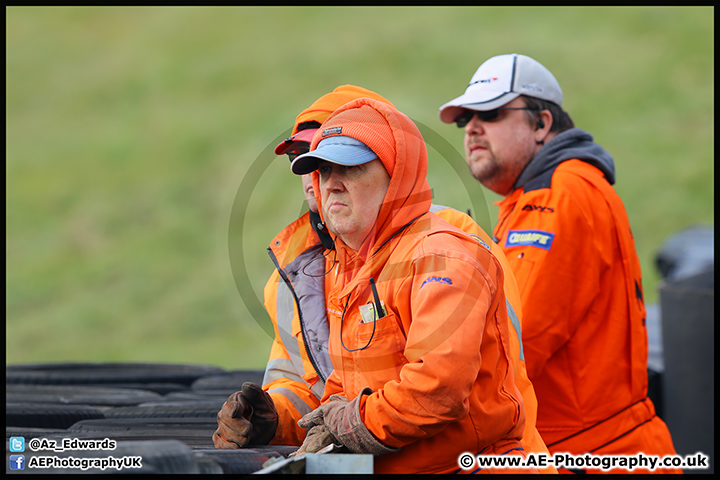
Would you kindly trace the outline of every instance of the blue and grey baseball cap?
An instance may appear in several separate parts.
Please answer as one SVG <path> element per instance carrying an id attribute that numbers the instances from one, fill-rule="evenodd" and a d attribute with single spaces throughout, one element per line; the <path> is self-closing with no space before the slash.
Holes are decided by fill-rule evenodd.
<path id="1" fill-rule="evenodd" d="M 366 144 L 354 138 L 346 136 L 331 136 L 320 141 L 316 149 L 295 158 L 291 165 L 292 172 L 298 175 L 308 174 L 317 169 L 319 161 L 325 161 L 347 166 L 354 166 L 363 164 L 371 161 L 379 157 Z"/>

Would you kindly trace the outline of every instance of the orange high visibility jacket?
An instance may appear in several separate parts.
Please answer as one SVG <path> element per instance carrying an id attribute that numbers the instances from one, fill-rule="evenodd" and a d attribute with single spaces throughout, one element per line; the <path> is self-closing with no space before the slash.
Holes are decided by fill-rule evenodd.
<path id="1" fill-rule="evenodd" d="M 353 400 L 364 387 L 370 387 L 374 393 L 361 396 L 360 420 L 381 443 L 401 450 L 374 458 L 375 473 L 446 473 L 458 471 L 458 456 L 463 452 L 523 455 L 521 440 L 525 419 L 523 400 L 515 383 L 502 268 L 490 251 L 464 232 L 429 212 L 432 196 L 426 179 L 427 155 L 421 135 L 410 119 L 385 103 L 360 98 L 336 110 L 323 125 L 323 133 L 341 131 L 366 143 L 384 162 L 394 162 L 394 170 L 373 231 L 356 253 L 336 238 L 337 264 L 335 283 L 326 296 L 330 330 L 330 357 L 335 369 L 326 382 L 323 402 L 336 393 Z M 386 315 L 370 322 L 364 312 L 374 297 L 369 279 L 373 278 Z M 312 173 L 317 201 L 321 204 L 318 174 Z M 314 150 L 321 135 L 316 133 L 310 148 Z"/>
<path id="2" fill-rule="evenodd" d="M 647 339 L 640 266 L 624 205 L 610 184 L 615 173 L 602 167 L 602 163 L 570 159 L 558 162 L 524 183 L 499 202 L 499 220 L 494 232 L 495 239 L 503 249 L 517 280 L 523 303 L 523 344 L 528 372 L 536 391 L 538 402 L 537 427 L 551 452 L 606 454 L 644 454 L 667 455 L 675 453 L 670 434 L 664 422 L 656 416 L 653 404 L 647 397 Z M 587 143 L 592 137 L 577 128 L 558 136 L 544 147 L 559 150 L 555 144 L 574 136 Z"/>
<path id="3" fill-rule="evenodd" d="M 274 327 L 274 337 L 263 381 L 263 389 L 271 395 L 279 416 L 277 432 L 270 443 L 281 445 L 301 445 L 306 433 L 305 429 L 296 425 L 299 419 L 319 406 L 324 390 L 324 383 L 332 370 L 327 348 L 329 331 L 325 309 L 325 282 L 332 280 L 330 275 L 324 276 L 326 263 L 323 257 L 324 249 L 316 232 L 311 228 L 309 213 L 305 214 L 281 231 L 271 242 L 268 252 L 276 267 L 265 286 L 264 293 L 264 304 Z"/>
<path id="4" fill-rule="evenodd" d="M 289 285 L 283 280 L 282 275 L 289 277 L 288 268 L 298 256 L 310 250 L 314 251 L 312 259 L 321 256 L 320 241 L 310 225 L 307 213 L 279 233 L 271 242 L 268 250 L 276 265 L 276 269 L 266 284 L 264 292 L 266 308 L 270 316 L 275 333 L 269 360 L 267 364 L 263 388 L 272 396 L 279 415 L 279 426 L 275 436 L 270 443 L 282 445 L 300 445 L 306 433 L 305 429 L 298 426 L 297 422 L 302 416 L 318 406 L 324 390 L 324 383 L 332 369 L 327 351 L 329 331 L 321 328 L 322 323 L 327 323 L 327 317 L 323 315 L 308 316 L 314 307 L 306 304 L 301 315 L 293 294 L 296 284 L 312 281 L 310 277 L 293 275 L 295 281 Z M 548 450 L 536 428 L 537 401 L 533 386 L 528 378 L 522 348 L 521 334 L 522 312 L 519 293 L 515 280 L 503 252 L 477 224 L 470 216 L 452 208 L 432 204 L 430 209 L 444 220 L 474 237 L 495 255 L 505 272 L 504 282 L 510 331 L 510 349 L 515 371 L 515 380 L 524 402 L 526 418 L 522 444 L 527 452 L 548 454 Z M 306 336 L 313 336 L 315 347 L 307 350 Z M 543 473 L 555 473 L 556 469 L 552 465 L 539 470 Z M 283 296 L 292 297 L 292 301 L 282 301 Z M 326 301 L 323 288 L 322 303 Z M 291 267 L 289 271 L 294 272 L 297 268 Z"/>

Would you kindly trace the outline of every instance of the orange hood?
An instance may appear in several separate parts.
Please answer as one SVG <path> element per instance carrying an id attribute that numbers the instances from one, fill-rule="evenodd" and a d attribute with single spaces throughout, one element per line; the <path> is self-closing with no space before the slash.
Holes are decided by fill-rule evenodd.
<path id="1" fill-rule="evenodd" d="M 348 84 L 336 87 L 333 91 L 324 95 L 319 98 L 297 116 L 292 131 L 292 135 L 298 134 L 298 127 L 302 122 L 315 121 L 321 124 L 325 122 L 332 112 L 339 107 L 355 99 L 365 97 L 380 100 L 392 106 L 392 103 L 377 93 L 362 87 Z"/>
<path id="2" fill-rule="evenodd" d="M 340 135 L 352 137 L 364 143 L 373 150 L 385 167 L 391 178 L 386 194 L 373 230 L 367 237 L 357 253 L 360 260 L 365 261 L 386 241 L 406 225 L 429 210 L 433 198 L 427 179 L 427 152 L 424 140 L 415 124 L 404 114 L 386 103 L 368 98 L 360 98 L 346 104 L 334 111 L 316 133 L 311 143 L 311 151 L 315 149 L 322 139 Z M 316 198 L 322 218 L 322 206 L 318 172 L 312 172 L 312 180 Z M 339 237 L 336 241 L 336 248 L 346 249 Z"/>

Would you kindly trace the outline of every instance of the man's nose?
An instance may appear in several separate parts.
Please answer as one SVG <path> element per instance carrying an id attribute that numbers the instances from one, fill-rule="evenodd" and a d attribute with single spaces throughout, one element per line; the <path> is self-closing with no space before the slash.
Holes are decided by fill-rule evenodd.
<path id="1" fill-rule="evenodd" d="M 466 134 L 470 135 L 471 134 L 479 134 L 484 131 L 483 122 L 478 119 L 475 114 L 468 123 L 464 127 Z"/>
<path id="2" fill-rule="evenodd" d="M 325 176 L 325 178 L 321 185 L 322 188 L 328 191 L 332 191 L 343 190 L 344 186 L 343 179 L 341 173 L 341 169 L 333 166 Z"/>

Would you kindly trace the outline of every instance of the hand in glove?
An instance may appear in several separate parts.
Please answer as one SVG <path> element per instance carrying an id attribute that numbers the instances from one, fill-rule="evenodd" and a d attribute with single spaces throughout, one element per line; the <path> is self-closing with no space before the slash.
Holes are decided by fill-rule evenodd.
<path id="1" fill-rule="evenodd" d="M 212 437 L 216 448 L 226 449 L 240 448 L 249 444 L 260 445 L 266 444 L 274 437 L 278 423 L 278 415 L 271 397 L 256 384 L 245 381 L 240 392 L 233 393 L 224 404 L 217 416 L 218 426 Z"/>
<path id="2" fill-rule="evenodd" d="M 339 446 L 339 442 L 335 438 L 329 430 L 327 426 L 323 424 L 324 425 L 314 425 L 307 430 L 306 436 L 300 448 L 296 451 L 290 454 L 289 457 L 298 456 L 307 453 L 316 453 L 325 447 L 331 444 Z"/>
<path id="3" fill-rule="evenodd" d="M 376 456 L 397 451 L 399 450 L 388 447 L 379 442 L 371 433 L 363 423 L 360 417 L 359 405 L 362 395 L 372 393 L 371 388 L 367 387 L 352 401 L 339 395 L 333 395 L 329 397 L 329 401 L 307 414 L 298 421 L 298 425 L 308 429 L 307 437 L 295 455 L 307 452 L 312 453 L 331 443 L 345 445 L 352 453 L 369 453 Z"/>

